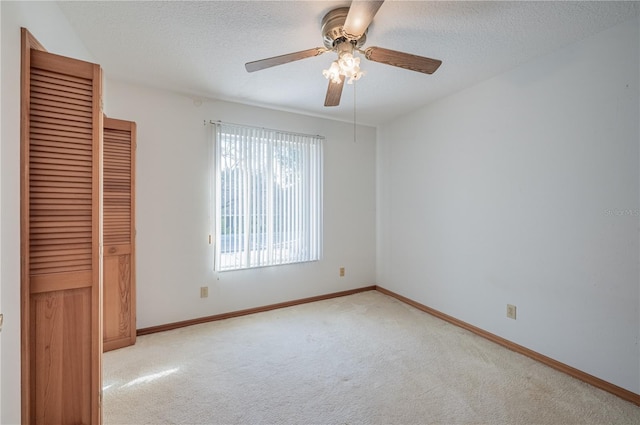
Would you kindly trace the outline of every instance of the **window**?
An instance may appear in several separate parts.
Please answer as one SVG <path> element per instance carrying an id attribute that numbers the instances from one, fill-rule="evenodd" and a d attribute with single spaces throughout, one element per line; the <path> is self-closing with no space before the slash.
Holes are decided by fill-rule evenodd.
<path id="1" fill-rule="evenodd" d="M 213 141 L 214 185 L 214 199 L 215 269 L 219 271 L 320 260 L 322 245 L 322 161 L 323 137 L 304 135 L 217 122 L 215 126 Z"/>

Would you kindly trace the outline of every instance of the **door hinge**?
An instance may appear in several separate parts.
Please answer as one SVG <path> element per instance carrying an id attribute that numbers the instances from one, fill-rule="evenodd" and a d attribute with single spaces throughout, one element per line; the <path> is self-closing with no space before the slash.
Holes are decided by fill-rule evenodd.
<path id="1" fill-rule="evenodd" d="M 209 244 L 212 244 L 212 235 L 210 235 L 209 234 L 208 239 Z"/>

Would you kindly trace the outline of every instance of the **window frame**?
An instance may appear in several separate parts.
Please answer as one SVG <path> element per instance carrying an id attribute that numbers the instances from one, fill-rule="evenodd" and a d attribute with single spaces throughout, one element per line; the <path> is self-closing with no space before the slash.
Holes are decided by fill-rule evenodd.
<path id="1" fill-rule="evenodd" d="M 323 221 L 323 179 L 324 165 L 323 156 L 325 137 L 216 121 L 209 121 L 213 124 L 210 161 L 211 198 L 209 203 L 211 208 L 211 241 L 213 245 L 213 268 L 215 272 L 224 272 L 319 261 L 322 257 Z M 232 186 L 236 197 L 229 206 L 235 211 L 232 229 L 252 229 L 228 234 L 222 232 L 223 216 L 223 170 L 228 170 L 223 164 L 222 146 L 228 143 L 225 147 L 236 149 L 232 174 L 228 171 L 227 178 L 232 175 L 235 182 Z M 227 251 L 231 239 L 225 235 L 231 235 L 233 250 Z M 262 190 L 255 190 L 255 185 L 260 183 Z M 287 168 L 286 177 L 281 171 Z M 252 186 L 251 181 L 259 181 Z"/>

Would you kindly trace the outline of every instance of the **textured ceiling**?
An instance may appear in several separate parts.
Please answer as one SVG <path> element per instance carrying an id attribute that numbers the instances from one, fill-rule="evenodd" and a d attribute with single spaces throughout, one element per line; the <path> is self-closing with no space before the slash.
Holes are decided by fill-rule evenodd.
<path id="1" fill-rule="evenodd" d="M 333 52 L 249 74 L 244 69 L 245 62 L 321 46 L 320 22 L 326 13 L 336 7 L 348 6 L 350 1 L 230 1 L 80 2 L 57 2 L 88 49 L 104 69 L 107 78 L 166 88 L 202 98 L 214 98 L 299 112 L 348 121 L 353 119 L 354 87 L 346 85 L 340 106 L 327 109 L 323 105 L 327 82 L 320 72 L 336 58 Z M 443 64 L 434 75 L 427 75 L 364 60 L 360 64 L 366 74 L 356 85 L 357 122 L 374 125 L 409 112 L 439 98 L 463 89 L 565 45 L 615 25 L 640 13 L 640 2 L 559 2 L 401 1 L 387 0 L 381 7 L 369 29 L 366 46 L 378 46 L 443 60 Z"/>

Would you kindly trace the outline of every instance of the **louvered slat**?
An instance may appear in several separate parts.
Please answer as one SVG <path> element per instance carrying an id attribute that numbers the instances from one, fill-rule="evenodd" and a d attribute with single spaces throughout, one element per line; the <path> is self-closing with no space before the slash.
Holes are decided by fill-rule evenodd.
<path id="1" fill-rule="evenodd" d="M 126 244 L 131 243 L 131 171 L 132 167 L 131 156 L 131 132 L 109 128 L 105 128 L 104 135 L 104 167 L 103 171 L 104 203 L 104 245 L 115 244 Z"/>
<path id="2" fill-rule="evenodd" d="M 30 182 L 30 259 L 29 266 L 31 275 L 85 271 L 92 270 L 92 249 L 91 245 L 92 229 L 92 132 L 92 81 L 75 78 L 49 71 L 33 69 L 31 75 L 30 154 L 29 160 Z M 66 215 L 56 215 L 62 211 Z"/>

